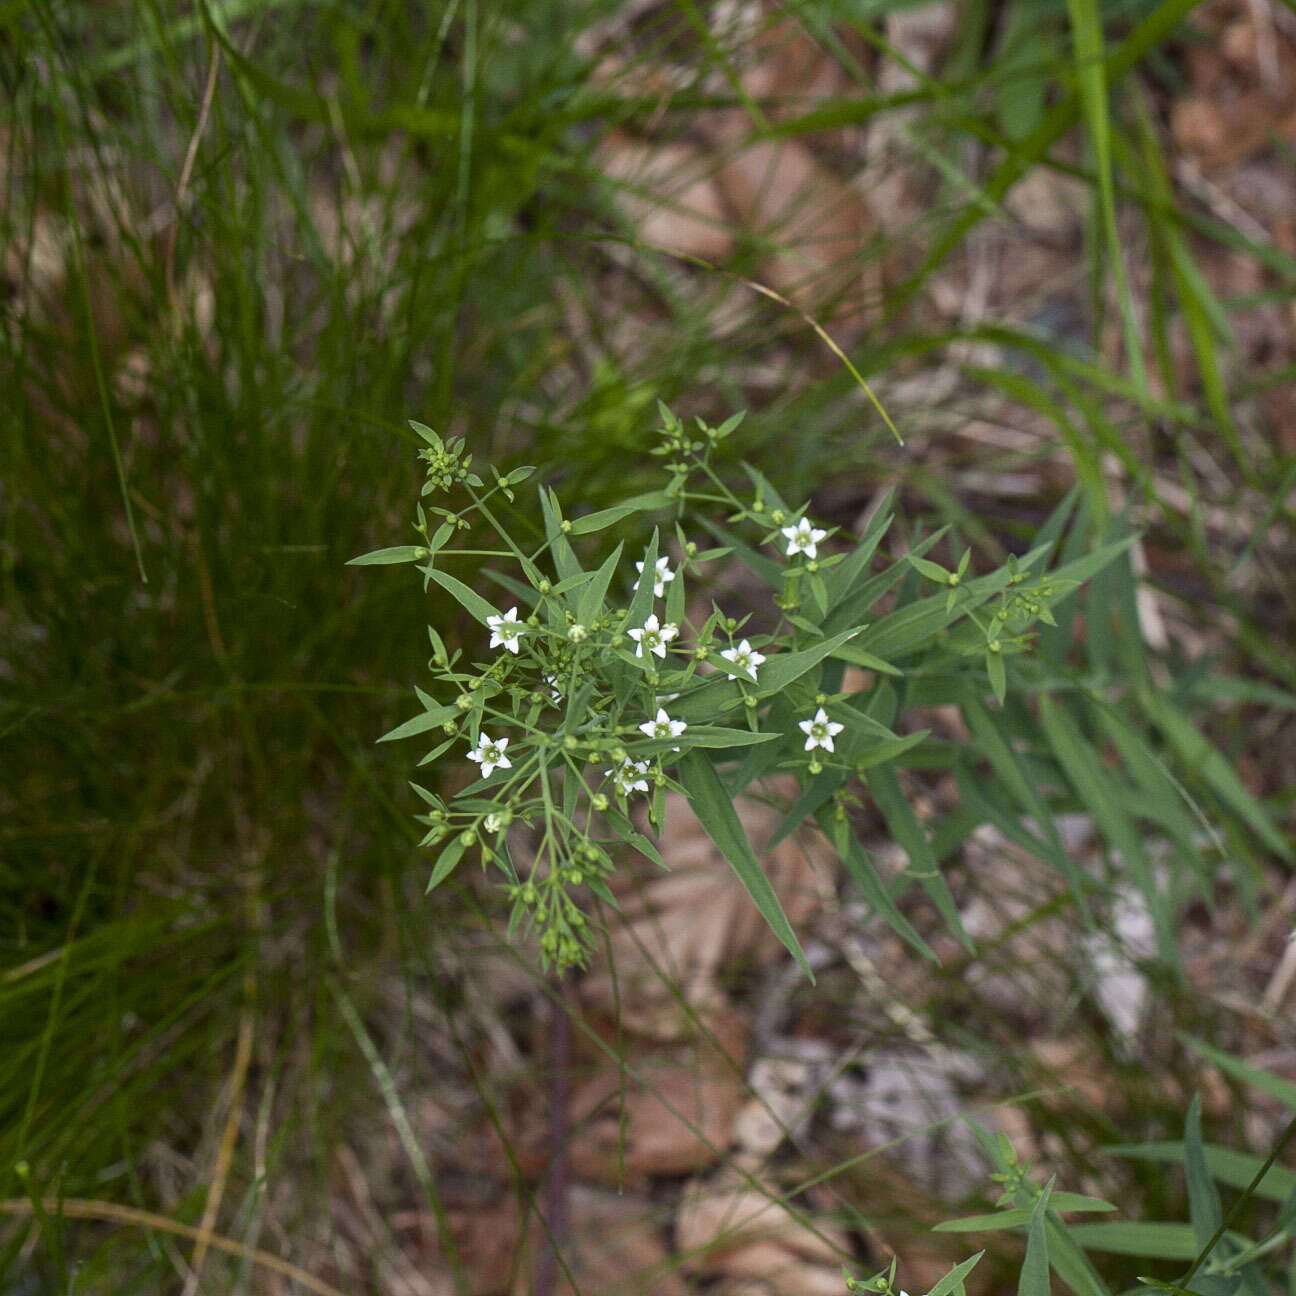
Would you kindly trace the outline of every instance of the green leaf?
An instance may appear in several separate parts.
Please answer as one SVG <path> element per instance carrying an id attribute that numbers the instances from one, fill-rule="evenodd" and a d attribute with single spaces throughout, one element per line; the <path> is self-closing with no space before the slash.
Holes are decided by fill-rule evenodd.
<path id="1" fill-rule="evenodd" d="M 984 1255 L 984 1251 L 980 1251 L 958 1264 L 932 1286 L 926 1296 L 961 1296 L 963 1289 L 963 1281 Z"/>
<path id="2" fill-rule="evenodd" d="M 591 513 L 572 520 L 570 534 L 585 535 L 601 531 L 632 514 L 671 506 L 674 501 L 663 491 L 653 491 L 633 497 L 618 505 Z"/>
<path id="3" fill-rule="evenodd" d="M 943 1221 L 932 1226 L 932 1231 L 952 1233 L 986 1232 L 1001 1231 L 1022 1226 L 1029 1222 L 1033 1214 L 1032 1209 L 1022 1208 L 1014 1208 L 995 1212 Z"/>
<path id="4" fill-rule="evenodd" d="M 1006 671 L 1004 661 L 1004 653 L 987 650 L 985 660 L 987 675 L 993 692 L 998 702 L 1002 705 L 1006 695 Z"/>
<path id="5" fill-rule="evenodd" d="M 712 726 L 690 726 L 680 738 L 678 742 L 704 748 L 726 748 L 748 746 L 774 741 L 782 738 L 783 734 L 755 732 L 731 728 Z"/>
<path id="6" fill-rule="evenodd" d="M 1146 1258 L 1158 1258 L 1180 1261 L 1192 1261 L 1198 1252 L 1191 1225 L 1180 1223 L 1148 1222 L 1103 1222 L 1091 1224 L 1075 1224 L 1068 1226 L 1071 1235 L 1083 1249 Z"/>
<path id="7" fill-rule="evenodd" d="M 499 614 L 495 608 L 467 585 L 446 573 L 436 569 L 428 568 L 425 572 L 429 578 L 447 591 L 480 623 L 485 624 L 488 618 Z"/>
<path id="8" fill-rule="evenodd" d="M 896 677 L 903 677 L 904 672 L 870 653 L 866 652 L 850 643 L 846 643 L 839 646 L 827 655 L 831 658 L 844 661 L 875 672 Z"/>
<path id="9" fill-rule="evenodd" d="M 1027 1248 L 1019 1278 L 1018 1296 L 1050 1296 L 1048 1243 L 1045 1231 L 1046 1214 L 1054 1180 L 1050 1179 L 1031 1211 L 1027 1231 Z"/>
<path id="10" fill-rule="evenodd" d="M 1194 1095 L 1189 1107 L 1185 1124 L 1184 1143 L 1190 1219 L 1198 1248 L 1206 1247 L 1216 1235 L 1222 1220 L 1222 1210 L 1219 1195 L 1205 1159 L 1201 1134 L 1201 1101 L 1199 1095 Z"/>
<path id="11" fill-rule="evenodd" d="M 1177 952 L 1166 900 L 1157 884 L 1140 835 L 1124 810 L 1113 786 L 1111 776 L 1068 712 L 1048 694 L 1040 696 L 1040 715 L 1044 732 L 1060 766 L 1087 810 L 1091 813 L 1110 844 L 1121 852 L 1123 863 L 1146 900 L 1156 928 L 1160 956 L 1170 967 L 1175 965 Z"/>
<path id="12" fill-rule="evenodd" d="M 1208 1059 L 1225 1072 L 1265 1093 L 1283 1104 L 1291 1110 L 1296 1112 L 1296 1084 L 1264 1071 L 1228 1054 L 1209 1044 L 1187 1035 L 1180 1035 L 1183 1042 Z"/>
<path id="13" fill-rule="evenodd" d="M 897 906 L 885 882 L 878 873 L 871 859 L 850 830 L 849 825 L 845 820 L 837 820 L 831 807 L 822 807 L 816 814 L 817 821 L 827 836 L 832 840 L 850 875 L 875 913 L 882 917 L 895 932 L 918 952 L 934 962 L 938 962 L 937 956 L 917 932 Z"/>
<path id="14" fill-rule="evenodd" d="M 634 591 L 627 612 L 626 625 L 630 628 L 642 627 L 652 611 L 654 596 L 653 592 L 654 584 L 652 579 L 640 579 Z M 650 574 L 654 572 L 660 545 L 659 530 L 655 527 L 645 552 L 643 572 Z"/>
<path id="15" fill-rule="evenodd" d="M 1205 1142 L 1202 1149 L 1208 1168 L 1215 1179 L 1232 1187 L 1244 1189 L 1250 1185 L 1263 1165 L 1263 1158 Z M 1161 1163 L 1184 1164 L 1186 1154 L 1182 1141 L 1158 1141 L 1104 1147 L 1100 1150 L 1111 1155 Z M 1296 1172 L 1275 1165 L 1270 1168 L 1255 1190 L 1255 1195 L 1276 1202 L 1284 1202 L 1296 1189 Z"/>
<path id="16" fill-rule="evenodd" d="M 357 566 L 380 565 L 391 565 L 416 561 L 428 556 L 428 550 L 424 547 L 407 545 L 379 549 L 351 559 L 344 565 Z"/>
<path id="17" fill-rule="evenodd" d="M 442 852 L 430 877 L 424 894 L 429 893 L 442 883 L 453 871 L 467 848 L 460 837 L 456 835 Z"/>
<path id="18" fill-rule="evenodd" d="M 620 560 L 623 549 L 623 543 L 619 542 L 610 556 L 592 576 L 588 584 L 584 586 L 578 599 L 575 614 L 578 623 L 588 628 L 603 608 L 607 590 Z"/>
<path id="19" fill-rule="evenodd" d="M 442 705 L 434 707 L 396 727 L 375 741 L 380 742 L 394 741 L 410 737 L 428 731 L 461 714 L 458 707 L 453 705 Z"/>
<path id="20" fill-rule="evenodd" d="M 582 570 L 562 528 L 562 516 L 558 498 L 552 489 L 541 486 L 538 490 L 547 540 L 555 566 L 555 572 L 561 581 L 580 574 Z"/>
<path id="21" fill-rule="evenodd" d="M 1266 846 L 1281 858 L 1290 861 L 1293 857 L 1291 845 L 1275 828 L 1264 810 L 1246 790 L 1226 760 L 1165 697 L 1147 688 L 1139 692 L 1139 700 L 1145 712 L 1162 731 L 1187 767 L 1193 770 L 1205 780 L 1222 802 L 1250 827 Z"/>
<path id="22" fill-rule="evenodd" d="M 803 951 L 778 898 L 753 851 L 733 804 L 709 759 L 697 751 L 684 753 L 679 763 L 680 783 L 699 822 L 732 867 L 772 930 L 793 956 L 813 984 L 814 978 Z"/>
<path id="23" fill-rule="evenodd" d="M 976 951 L 965 930 L 952 896 L 939 869 L 939 864 L 923 829 L 903 793 L 893 768 L 882 766 L 868 772 L 867 781 L 871 796 L 884 817 L 893 838 L 904 850 L 909 859 L 909 866 L 904 876 L 916 879 L 934 902 L 950 929 L 971 954 Z"/>
<path id="24" fill-rule="evenodd" d="M 758 697 L 765 698 L 781 693 L 791 684 L 805 674 L 859 631 L 849 630 L 822 640 L 809 648 L 789 653 L 776 654 L 760 667 Z"/>

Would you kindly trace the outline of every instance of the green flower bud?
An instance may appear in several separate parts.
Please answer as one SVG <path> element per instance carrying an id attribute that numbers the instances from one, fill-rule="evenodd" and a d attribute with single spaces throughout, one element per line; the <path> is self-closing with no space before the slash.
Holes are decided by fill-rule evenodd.
<path id="1" fill-rule="evenodd" d="M 605 812 L 609 807 L 610 803 L 608 797 L 602 793 L 597 793 L 592 798 L 591 803 L 594 809 L 599 812 Z"/>
<path id="2" fill-rule="evenodd" d="M 469 847 L 475 844 L 477 840 L 477 833 L 471 829 L 465 829 L 460 835 L 459 840 L 463 846 Z"/>

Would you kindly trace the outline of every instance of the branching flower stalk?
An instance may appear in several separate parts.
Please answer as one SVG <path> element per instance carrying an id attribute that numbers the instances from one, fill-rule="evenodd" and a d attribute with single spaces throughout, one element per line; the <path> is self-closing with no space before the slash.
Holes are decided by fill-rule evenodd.
<path id="1" fill-rule="evenodd" d="M 432 693 L 417 691 L 424 711 L 384 737 L 391 739 L 442 732 L 420 764 L 467 756 L 482 776 L 450 801 L 412 783 L 425 805 L 423 845 L 441 849 L 427 886 L 440 886 L 470 850 L 499 872 L 511 908 L 510 931 L 526 923 L 538 931 L 543 962 L 560 970 L 586 961 L 592 942 L 589 896 L 616 905 L 607 881 L 625 845 L 664 863 L 634 817 L 641 806 L 653 831 L 661 831 L 668 790 L 683 793 L 780 938 L 800 960 L 801 949 L 732 811 L 732 797 L 776 770 L 796 776 L 815 820 L 838 841 L 856 795 L 847 786 L 914 744 L 891 728 L 886 680 L 902 673 L 888 658 L 920 656 L 959 671 L 984 660 L 980 688 L 1005 696 L 1005 658 L 1028 647 L 1028 630 L 1075 582 L 1030 576 L 1047 555 L 1038 551 L 991 575 L 967 580 L 968 555 L 952 573 L 913 552 L 908 560 L 921 576 L 947 586 L 947 597 L 915 602 L 903 561 L 879 579 L 871 567 L 891 518 L 881 509 L 862 537 L 847 546 L 832 528 L 816 526 L 805 507 L 790 508 L 760 472 L 743 465 L 751 490 L 739 495 L 711 462 L 716 449 L 742 419 L 688 429 L 665 406 L 653 453 L 666 461 L 664 487 L 587 516 L 567 517 L 552 490 L 538 491 L 544 538 L 526 549 L 500 522 L 491 504 L 534 474 L 528 466 L 481 478 L 459 439 L 447 440 L 414 422 L 427 472 L 414 526 L 421 542 L 365 554 L 356 564 L 415 563 L 427 590 L 449 595 L 487 632 L 489 657 L 470 662 L 430 625 Z M 770 591 L 769 611 L 738 618 L 714 602 L 701 620 L 686 595 L 722 564 L 745 564 Z M 576 547 L 641 513 L 665 516 L 641 555 L 624 562 L 622 541 L 597 565 L 584 567 Z M 894 585 L 923 614 L 911 635 L 889 633 L 874 605 Z M 509 831 L 521 823 L 533 832 L 532 863 L 519 869 Z M 484 528 L 496 535 L 499 548 L 454 549 L 455 535 Z M 459 558 L 489 561 L 472 586 L 450 570 Z M 849 693 L 841 688 L 848 663 L 869 672 L 870 688 Z M 504 611 L 482 596 L 483 578 L 499 586 Z M 944 882 L 932 871 L 922 882 L 942 905 Z M 700 549 L 704 532 L 717 543 Z"/>

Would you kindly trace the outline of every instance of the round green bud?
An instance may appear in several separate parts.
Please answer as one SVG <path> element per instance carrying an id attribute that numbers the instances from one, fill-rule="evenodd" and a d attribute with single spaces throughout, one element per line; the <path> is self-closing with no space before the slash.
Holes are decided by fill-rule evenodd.
<path id="1" fill-rule="evenodd" d="M 824 706 L 828 699 L 827 695 L 821 692 L 820 692 L 815 695 L 815 702 L 816 706 Z"/>
<path id="2" fill-rule="evenodd" d="M 579 743 L 575 736 L 569 734 L 564 739 L 564 746 L 567 751 L 573 751 L 577 750 Z"/>
<path id="3" fill-rule="evenodd" d="M 685 544 L 685 555 L 691 558 L 695 556 L 698 551 L 698 547 L 696 543 L 690 541 Z"/>
<path id="4" fill-rule="evenodd" d="M 744 706 L 748 708 L 755 709 L 758 705 L 758 699 L 751 695 L 746 695 L 744 698 Z"/>
<path id="5" fill-rule="evenodd" d="M 989 642 L 987 646 L 988 651 L 991 653 L 997 654 L 1001 652 L 1001 646 L 1000 641 L 996 639 Z"/>
<path id="6" fill-rule="evenodd" d="M 551 583 L 547 579 L 543 579 L 539 582 L 538 589 L 541 595 L 548 595 L 551 591 L 552 587 Z"/>
<path id="7" fill-rule="evenodd" d="M 441 726 L 443 734 L 449 737 L 453 737 L 457 733 L 458 728 L 454 721 L 446 721 Z"/>
<path id="8" fill-rule="evenodd" d="M 592 798 L 591 803 L 596 811 L 603 812 L 609 808 L 610 803 L 608 797 L 602 793 L 597 793 Z"/>
<path id="9" fill-rule="evenodd" d="M 817 560 L 811 560 L 806 563 L 806 570 L 810 573 L 815 573 L 819 571 L 820 565 Z"/>
<path id="10" fill-rule="evenodd" d="M 814 759 L 810 762 L 809 771 L 812 775 L 817 775 L 822 772 L 823 768 L 822 764 L 818 759 Z"/>
<path id="11" fill-rule="evenodd" d="M 570 534 L 573 529 L 572 521 L 564 519 L 561 523 L 560 528 L 563 534 Z"/>
<path id="12" fill-rule="evenodd" d="M 567 871 L 567 879 L 572 886 L 580 886 L 583 882 L 583 874 L 581 870 L 577 868 L 573 868 Z"/>
<path id="13" fill-rule="evenodd" d="M 467 694 L 461 694 L 456 700 L 456 705 L 460 711 L 465 711 L 471 709 L 473 702 L 471 697 Z M 471 686 L 476 686 L 479 682 L 474 680 Z"/>
<path id="14" fill-rule="evenodd" d="M 459 841 L 464 847 L 469 847 L 475 844 L 477 840 L 477 833 L 471 829 L 466 829 L 459 835 Z"/>
<path id="15" fill-rule="evenodd" d="M 782 509 L 775 509 L 771 515 L 772 522 L 777 526 L 781 526 L 786 520 L 786 515 Z"/>

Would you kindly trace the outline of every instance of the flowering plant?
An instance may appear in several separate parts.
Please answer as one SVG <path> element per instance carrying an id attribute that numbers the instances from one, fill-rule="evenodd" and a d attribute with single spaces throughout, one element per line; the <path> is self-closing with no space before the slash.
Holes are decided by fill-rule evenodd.
<path id="1" fill-rule="evenodd" d="M 463 446 L 413 422 L 428 471 L 414 525 L 420 541 L 352 559 L 354 564 L 414 563 L 428 589 L 449 597 L 490 636 L 485 657 L 471 660 L 431 626 L 433 693 L 416 690 L 423 709 L 384 739 L 441 733 L 424 766 L 458 752 L 477 764 L 481 777 L 450 800 L 413 783 L 426 806 L 424 844 L 441 848 L 427 888 L 442 884 L 470 850 L 500 871 L 512 909 L 511 925 L 535 924 L 544 961 L 560 968 L 584 962 L 591 942 L 590 896 L 616 904 L 606 882 L 623 844 L 665 867 L 650 834 L 661 828 L 668 789 L 682 793 L 769 923 L 808 974 L 802 949 L 734 811 L 733 798 L 775 771 L 794 774 L 800 786 L 777 835 L 812 819 L 828 834 L 870 903 L 915 949 L 931 952 L 895 903 L 908 879 L 919 882 L 961 938 L 958 915 L 930 845 L 895 775 L 928 734 L 896 728 L 901 703 L 945 693 L 989 716 L 984 696 L 1006 697 L 1006 661 L 1028 649 L 1035 622 L 1052 623 L 1051 608 L 1124 546 L 1111 545 L 1043 574 L 1066 522 L 1066 503 L 1027 554 L 994 572 L 969 578 L 967 552 L 952 572 L 926 557 L 946 534 L 937 531 L 876 571 L 893 518 L 888 495 L 856 538 L 813 523 L 805 508 L 791 508 L 767 479 L 747 464 L 740 494 L 712 460 L 742 418 L 688 428 L 663 406 L 655 453 L 665 459 L 664 487 L 598 511 L 568 518 L 553 490 L 541 486 L 535 537 L 521 542 L 503 525 L 496 511 L 535 470 L 523 467 L 481 478 Z M 900 887 L 881 878 L 850 828 L 863 784 L 912 862 Z M 641 554 L 625 560 L 623 539 L 598 561 L 585 552 L 592 539 L 644 513 L 663 518 Z M 459 557 L 506 561 L 482 574 L 500 588 L 499 608 L 449 569 Z M 739 566 L 767 593 L 739 608 L 717 601 Z M 493 530 L 498 548 L 459 552 L 449 542 L 471 526 Z M 538 835 L 525 867 L 515 857 L 509 828 L 520 823 Z M 923 598 L 924 579 L 943 588 Z M 642 805 L 650 833 L 635 819 Z"/>

